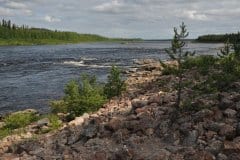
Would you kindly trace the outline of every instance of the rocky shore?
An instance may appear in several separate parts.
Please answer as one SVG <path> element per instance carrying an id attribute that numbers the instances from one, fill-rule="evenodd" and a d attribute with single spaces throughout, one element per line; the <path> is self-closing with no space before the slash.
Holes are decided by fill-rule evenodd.
<path id="1" fill-rule="evenodd" d="M 45 159 L 43 160 L 60 159 L 93 160 L 236 160 L 240 159 L 240 93 L 235 91 L 224 92 L 213 95 L 208 94 L 199 96 L 192 103 L 201 109 L 194 111 L 182 110 L 180 111 L 174 107 L 176 96 L 174 85 L 177 78 L 172 75 L 162 75 L 162 69 L 160 64 L 152 60 L 137 61 L 139 68 L 127 71 L 129 75 L 126 81 L 128 85 L 128 90 L 119 98 L 113 99 L 97 112 L 90 114 L 85 114 L 68 123 L 64 124 L 59 130 L 34 137 L 33 131 L 31 131 L 32 125 L 26 134 L 6 137 L 0 143 L 0 159 L 6 160 L 14 159 L 31 160 Z M 186 88 L 183 92 L 183 99 L 186 99 L 193 91 Z M 240 90 L 240 83 L 237 82 L 232 85 L 236 90 Z M 192 75 L 188 74 L 184 78 L 190 80 Z M 49 122 L 42 122 L 41 126 L 47 126 Z M 217 96 L 219 98 L 212 98 Z"/>

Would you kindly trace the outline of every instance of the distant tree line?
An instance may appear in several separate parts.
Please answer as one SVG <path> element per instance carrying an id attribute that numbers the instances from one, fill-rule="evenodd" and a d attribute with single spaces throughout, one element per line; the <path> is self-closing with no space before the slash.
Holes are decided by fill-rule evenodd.
<path id="1" fill-rule="evenodd" d="M 68 32 L 58 31 L 56 30 L 54 31 L 42 28 L 30 28 L 29 26 L 25 25 L 20 25 L 22 26 L 16 25 L 17 24 L 11 22 L 11 20 L 7 20 L 3 19 L 0 23 L 0 39 L 7 40 L 11 40 L 15 39 L 19 40 L 27 40 L 46 39 L 60 40 L 67 41 L 89 41 L 93 40 L 98 41 L 105 40 L 109 39 L 101 36 L 89 34 L 80 34 L 73 32 Z"/>
<path id="2" fill-rule="evenodd" d="M 207 35 L 199 36 L 197 39 L 198 42 L 225 42 L 229 41 L 230 43 L 235 42 L 240 42 L 240 32 L 236 33 L 227 34 L 213 35 L 215 34 Z"/>

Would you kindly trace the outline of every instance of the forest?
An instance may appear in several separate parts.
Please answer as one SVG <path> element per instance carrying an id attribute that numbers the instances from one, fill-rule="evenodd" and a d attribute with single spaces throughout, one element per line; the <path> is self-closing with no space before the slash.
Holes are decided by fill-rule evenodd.
<path id="1" fill-rule="evenodd" d="M 198 42 L 207 42 L 214 43 L 223 42 L 223 43 L 228 41 L 233 42 L 239 41 L 240 39 L 240 32 L 236 33 L 224 34 L 212 34 L 199 36 L 196 40 Z"/>
<path id="2" fill-rule="evenodd" d="M 54 30 L 55 31 L 43 28 L 36 28 L 30 27 L 26 25 L 21 25 L 21 26 L 11 22 L 11 20 L 5 20 L 3 19 L 0 23 L 0 45 L 25 45 L 46 44 L 60 44 L 73 43 L 88 42 L 109 41 L 127 41 L 136 40 L 134 39 L 129 39 L 109 38 L 93 34 L 81 34 L 74 32 L 70 32 Z"/>

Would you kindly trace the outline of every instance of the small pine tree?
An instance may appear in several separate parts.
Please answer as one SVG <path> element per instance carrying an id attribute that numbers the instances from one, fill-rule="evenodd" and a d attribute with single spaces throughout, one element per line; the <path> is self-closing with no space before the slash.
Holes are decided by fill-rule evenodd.
<path id="1" fill-rule="evenodd" d="M 186 27 L 184 23 L 183 22 L 180 26 L 180 31 L 179 33 L 176 27 L 174 27 L 174 36 L 171 44 L 171 48 L 166 50 L 167 53 L 172 60 L 177 61 L 177 74 L 176 72 L 178 79 L 177 90 L 177 94 L 176 107 L 178 108 L 180 107 L 182 88 L 183 68 L 182 64 L 184 60 L 185 60 L 190 56 L 192 56 L 196 53 L 194 52 L 184 51 L 183 49 L 186 44 L 184 40 L 185 40 L 186 36 L 187 38 L 189 34 L 187 31 Z"/>
<path id="2" fill-rule="evenodd" d="M 230 40 L 229 39 L 225 42 L 224 47 L 219 51 L 221 52 L 216 54 L 221 58 L 223 58 L 229 55 L 232 47 L 231 43 L 230 45 Z"/>
<path id="3" fill-rule="evenodd" d="M 110 73 L 109 77 L 108 75 L 108 81 L 106 85 L 105 83 L 104 89 L 104 93 L 107 97 L 109 99 L 115 96 L 119 96 L 121 93 L 121 92 L 125 90 L 126 88 L 125 82 L 121 79 L 121 72 L 119 68 L 115 66 L 112 66 Z"/>

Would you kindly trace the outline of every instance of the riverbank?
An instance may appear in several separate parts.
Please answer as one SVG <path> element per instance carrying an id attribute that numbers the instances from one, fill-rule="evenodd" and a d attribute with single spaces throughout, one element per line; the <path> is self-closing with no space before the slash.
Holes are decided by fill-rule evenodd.
<path id="1" fill-rule="evenodd" d="M 120 159 L 124 160 L 131 159 L 175 159 L 183 160 L 187 159 L 196 160 L 213 160 L 217 159 L 222 160 L 228 159 L 237 160 L 240 156 L 240 125 L 239 121 L 240 101 L 240 80 L 231 83 L 227 91 L 205 92 L 197 92 L 193 90 L 193 86 L 206 79 L 206 75 L 202 74 L 194 67 L 184 75 L 184 79 L 185 83 L 182 95 L 183 102 L 181 110 L 175 108 L 176 93 L 175 86 L 177 79 L 176 75 L 166 73 L 158 62 L 151 60 L 136 61 L 139 66 L 135 69 L 127 70 L 128 77 L 127 81 L 128 89 L 120 98 L 115 98 L 105 105 L 97 112 L 83 115 L 70 122 L 66 123 L 58 130 L 41 135 L 29 137 L 22 142 L 10 137 L 6 137 L 0 142 L 2 159 L 12 159 L 16 158 L 29 159 L 78 159 L 91 160 Z M 47 127 L 49 123 L 45 121 L 41 127 Z M 170 62 L 171 67 L 176 64 Z M 31 134 L 31 129 L 26 133 Z"/>
<path id="2" fill-rule="evenodd" d="M 71 44 L 88 43 L 96 43 L 100 42 L 105 43 L 116 43 L 127 44 L 133 42 L 140 42 L 144 40 L 136 39 L 115 39 L 107 38 L 105 39 L 100 40 L 96 39 L 92 39 L 78 40 L 67 40 L 49 39 L 33 39 L 26 40 L 12 39 L 6 40 L 0 39 L 0 46 L 24 46 L 41 45 L 64 45 Z"/>

